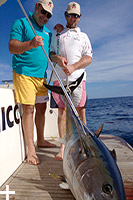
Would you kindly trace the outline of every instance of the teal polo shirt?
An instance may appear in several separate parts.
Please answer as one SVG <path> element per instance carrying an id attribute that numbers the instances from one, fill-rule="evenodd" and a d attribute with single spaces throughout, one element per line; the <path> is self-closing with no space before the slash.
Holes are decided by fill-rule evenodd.
<path id="1" fill-rule="evenodd" d="M 34 77 L 41 78 L 47 77 L 46 72 L 46 70 L 48 66 L 48 61 L 41 47 L 40 46 L 36 48 L 32 48 L 32 49 L 27 51 L 22 54 L 14 54 L 12 60 L 12 66 L 16 73 L 21 74 L 28 76 Z M 15 39 L 18 40 L 22 42 L 32 40 L 35 36 L 32 29 L 29 24 L 29 23 L 26 18 L 22 18 L 15 21 L 11 29 L 10 37 L 10 41 L 11 39 Z M 44 48 L 48 56 L 49 56 L 49 51 L 51 38 L 52 34 L 51 33 L 45 26 L 41 27 L 38 26 L 32 17 L 32 13 L 29 13 L 29 17 L 34 28 L 38 36 L 40 36 L 45 39 L 43 40 L 44 44 Z"/>

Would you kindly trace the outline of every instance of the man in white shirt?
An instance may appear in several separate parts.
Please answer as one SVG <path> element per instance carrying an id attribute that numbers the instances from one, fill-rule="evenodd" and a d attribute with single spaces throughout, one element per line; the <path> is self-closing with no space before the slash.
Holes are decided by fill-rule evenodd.
<path id="1" fill-rule="evenodd" d="M 67 22 L 66 27 L 59 33 L 57 33 L 53 34 L 51 45 L 50 53 L 50 57 L 53 62 L 56 63 L 55 68 L 61 79 L 64 85 L 69 82 L 69 83 L 74 81 L 81 76 L 84 71 L 84 76 L 82 81 L 79 85 L 73 92 L 71 96 L 72 101 L 74 104 L 79 115 L 79 116 L 86 125 L 85 105 L 86 101 L 86 93 L 85 84 L 86 76 L 85 67 L 86 67 L 91 63 L 92 59 L 92 49 L 90 41 L 88 37 L 85 33 L 81 32 L 79 27 L 77 27 L 77 25 L 81 18 L 80 6 L 79 4 L 75 2 L 70 2 L 65 13 L 65 17 Z M 65 104 L 63 96 L 59 94 L 52 92 L 52 95 L 54 100 L 58 106 L 58 124 L 59 134 L 62 139 L 64 136 L 64 130 L 65 108 Z M 58 160 L 62 160 L 63 158 L 64 148 L 64 144 L 61 144 L 60 152 L 56 155 L 56 159 Z M 55 86 L 59 86 L 59 83 L 55 76 L 53 76 L 53 85 Z"/>

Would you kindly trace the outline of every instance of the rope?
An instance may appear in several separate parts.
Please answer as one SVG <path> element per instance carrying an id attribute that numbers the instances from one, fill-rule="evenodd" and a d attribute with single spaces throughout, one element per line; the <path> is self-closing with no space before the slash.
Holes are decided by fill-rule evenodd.
<path id="1" fill-rule="evenodd" d="M 59 39 L 60 33 L 58 33 L 56 34 L 57 38 L 57 55 L 59 55 Z M 51 81 L 53 74 L 53 70 L 52 70 L 48 84 L 49 85 Z M 54 63 L 54 69 L 55 67 L 57 63 Z"/>

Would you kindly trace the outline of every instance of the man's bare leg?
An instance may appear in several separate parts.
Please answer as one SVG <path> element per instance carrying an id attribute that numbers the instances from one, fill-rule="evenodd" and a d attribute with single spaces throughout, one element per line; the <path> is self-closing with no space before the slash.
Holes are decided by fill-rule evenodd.
<path id="1" fill-rule="evenodd" d="M 36 165 L 40 163 L 40 162 L 37 156 L 35 151 L 35 147 L 33 141 L 33 133 L 34 127 L 33 118 L 34 106 L 32 105 L 24 105 L 23 103 L 23 108 L 22 125 L 23 129 L 26 142 L 28 151 L 27 160 L 28 163 L 31 164 Z"/>
<path id="2" fill-rule="evenodd" d="M 65 124 L 64 126 L 65 120 L 65 108 L 58 108 L 58 126 L 59 134 L 60 138 L 64 138 L 64 134 Z M 79 116 L 84 123 L 85 124 L 86 124 L 86 120 L 85 109 L 84 107 L 80 108 L 76 108 L 79 115 Z M 58 154 L 57 154 L 55 158 L 57 159 L 55 160 L 63 160 L 63 157 L 65 145 L 63 144 L 61 144 L 60 150 Z"/>
<path id="3" fill-rule="evenodd" d="M 86 125 L 86 111 L 84 107 L 77 107 L 76 109 L 78 113 L 81 120 L 82 120 L 85 125 Z"/>
<path id="4" fill-rule="evenodd" d="M 58 108 L 58 129 L 60 138 L 64 138 L 64 137 L 65 123 L 64 125 L 65 121 L 65 108 Z M 56 160 L 62 161 L 63 159 L 63 157 L 65 145 L 61 143 L 60 151 L 59 152 L 55 157 Z"/>
<path id="5" fill-rule="evenodd" d="M 44 139 L 44 133 L 45 117 L 46 107 L 46 103 L 37 103 L 35 106 L 36 110 L 35 117 L 35 121 L 37 132 L 37 146 L 41 148 L 49 148 L 56 147 L 56 145 L 49 142 L 45 140 Z"/>

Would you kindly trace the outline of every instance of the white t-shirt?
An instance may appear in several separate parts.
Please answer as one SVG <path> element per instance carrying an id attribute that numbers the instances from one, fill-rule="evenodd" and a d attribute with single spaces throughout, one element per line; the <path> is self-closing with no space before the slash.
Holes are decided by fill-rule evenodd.
<path id="1" fill-rule="evenodd" d="M 90 41 L 86 33 L 81 32 L 79 27 L 72 29 L 65 28 L 60 34 L 54 33 L 53 34 L 50 49 L 50 51 L 52 51 L 66 58 L 68 62 L 68 65 L 71 65 L 78 61 L 85 55 L 92 57 L 92 49 Z M 85 72 L 85 67 L 81 69 L 79 69 L 73 72 L 68 78 L 69 81 L 74 81 L 79 77 L 80 77 L 83 72 Z M 57 64 L 56 64 L 55 68 L 62 81 L 66 81 L 66 76 L 64 72 L 61 67 Z M 53 76 L 52 80 L 54 81 L 58 79 L 53 75 Z M 86 80 L 86 73 L 85 73 L 84 80 Z"/>

